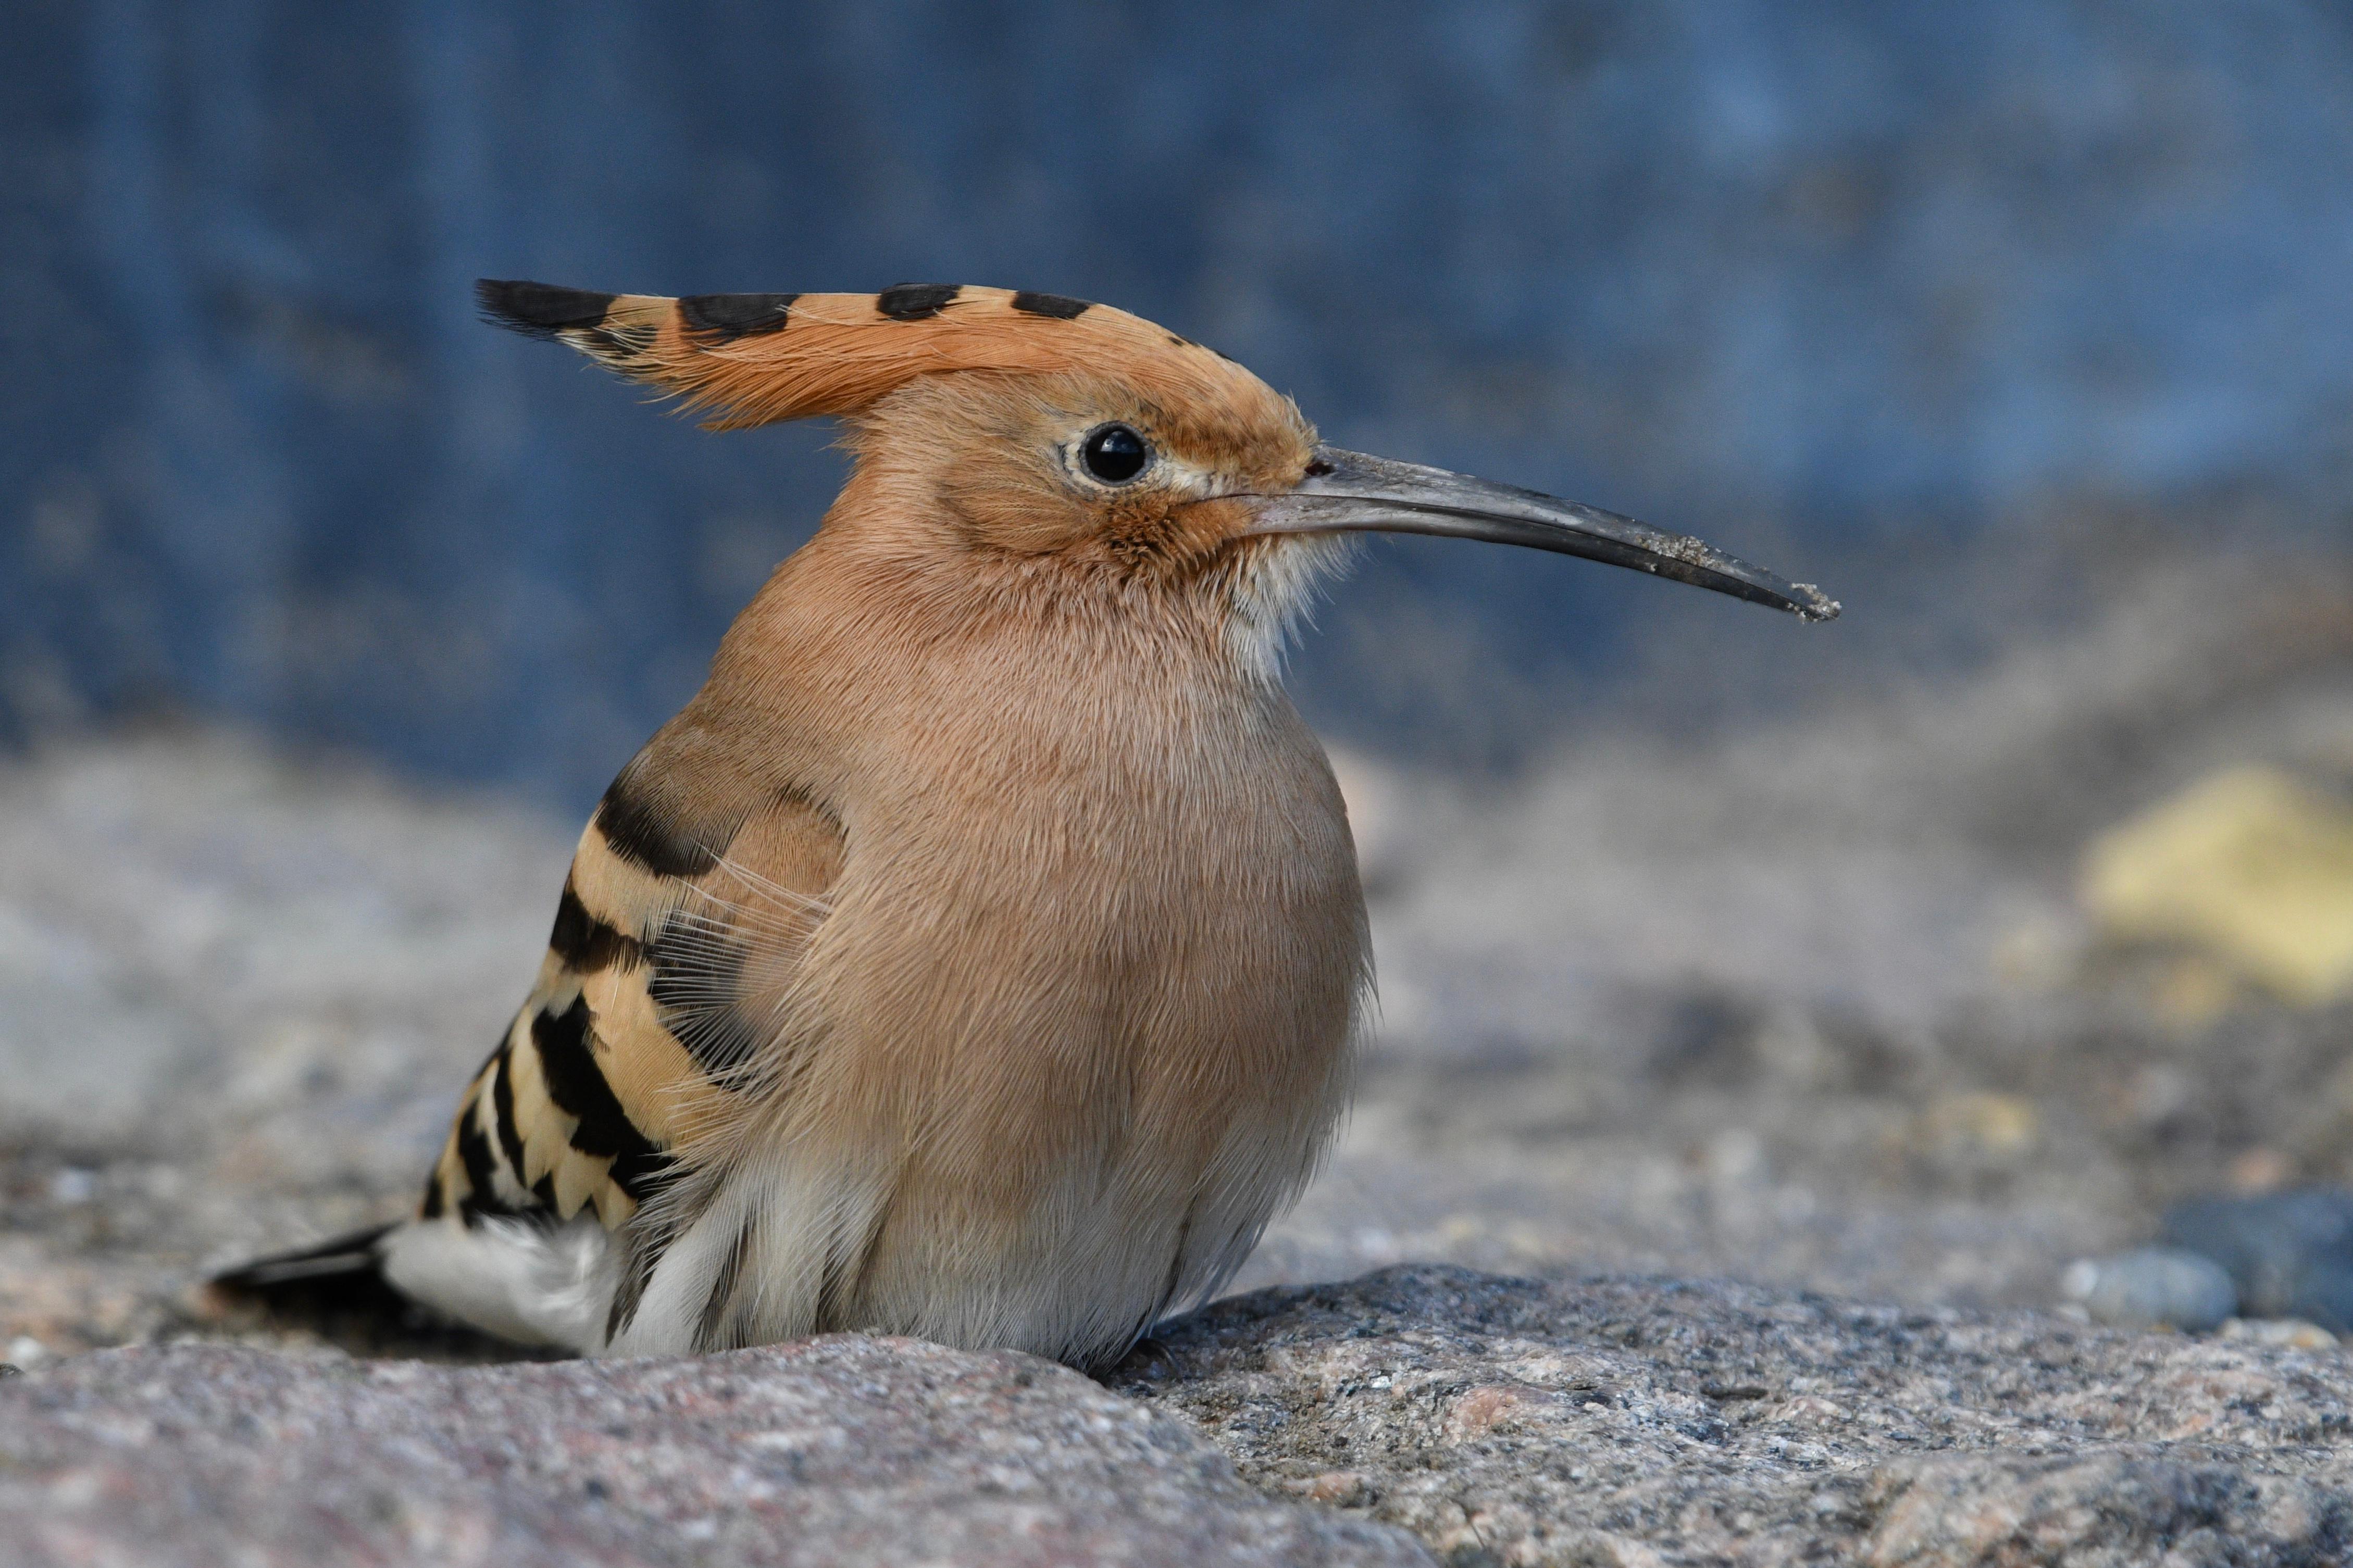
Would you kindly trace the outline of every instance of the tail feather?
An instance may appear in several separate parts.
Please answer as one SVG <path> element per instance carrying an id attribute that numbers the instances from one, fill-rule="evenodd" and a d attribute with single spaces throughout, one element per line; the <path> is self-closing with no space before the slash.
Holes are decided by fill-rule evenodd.
<path id="1" fill-rule="evenodd" d="M 351 1233 L 306 1248 L 262 1257 L 211 1277 L 210 1284 L 228 1291 L 269 1297 L 291 1290 L 316 1291 L 336 1281 L 380 1279 L 384 1240 L 396 1226 L 385 1224 Z"/>
<path id="2" fill-rule="evenodd" d="M 400 1234 L 419 1229 L 413 1222 L 396 1222 L 347 1234 L 307 1247 L 257 1258 L 210 1277 L 210 1287 L 226 1300 L 260 1309 L 274 1327 L 301 1329 L 322 1336 L 356 1353 L 473 1362 L 548 1355 L 549 1352 L 492 1339 L 394 1285 L 384 1267 L 391 1246 Z"/>

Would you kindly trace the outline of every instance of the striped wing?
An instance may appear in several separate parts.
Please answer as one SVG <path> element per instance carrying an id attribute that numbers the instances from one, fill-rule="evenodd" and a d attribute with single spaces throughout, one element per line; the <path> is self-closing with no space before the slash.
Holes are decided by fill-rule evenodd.
<path id="1" fill-rule="evenodd" d="M 624 1242 L 623 1284 L 607 1333 L 623 1324 L 678 1217 L 639 1218 L 698 1146 L 724 1132 L 744 1087 L 775 1066 L 780 1008 L 840 865 L 842 835 L 831 814 L 799 793 L 683 792 L 685 775 L 658 739 L 609 789 L 579 843 L 535 986 L 503 1037 L 469 1085 L 425 1194 L 419 1216 L 474 1227 L 488 1215 L 566 1220 L 586 1210 Z"/>

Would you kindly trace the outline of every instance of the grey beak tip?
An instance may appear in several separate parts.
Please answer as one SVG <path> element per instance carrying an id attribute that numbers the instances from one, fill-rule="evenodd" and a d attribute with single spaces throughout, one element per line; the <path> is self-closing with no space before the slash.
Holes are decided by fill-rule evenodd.
<path id="1" fill-rule="evenodd" d="M 1796 583 L 1791 584 L 1798 601 L 1790 606 L 1801 620 L 1810 623 L 1822 623 L 1837 619 L 1842 609 L 1841 602 L 1828 597 L 1814 584 Z"/>

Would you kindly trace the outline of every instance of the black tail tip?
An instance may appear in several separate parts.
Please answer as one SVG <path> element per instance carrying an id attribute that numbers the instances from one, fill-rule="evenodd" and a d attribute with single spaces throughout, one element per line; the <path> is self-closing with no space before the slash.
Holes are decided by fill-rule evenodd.
<path id="1" fill-rule="evenodd" d="M 208 1284 L 231 1293 L 267 1296 L 288 1289 L 314 1289 L 332 1280 L 375 1277 L 379 1273 L 382 1254 L 381 1242 L 396 1226 L 386 1224 L 337 1237 L 311 1247 L 258 1258 L 210 1277 Z"/>
<path id="2" fill-rule="evenodd" d="M 553 339 L 565 331 L 594 328 L 600 324 L 617 296 L 525 280 L 481 279 L 475 283 L 476 300 L 485 322 L 536 338 Z"/>

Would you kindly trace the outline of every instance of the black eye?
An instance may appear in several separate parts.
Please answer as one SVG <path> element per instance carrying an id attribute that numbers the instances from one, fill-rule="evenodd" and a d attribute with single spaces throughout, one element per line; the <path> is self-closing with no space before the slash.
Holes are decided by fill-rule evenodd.
<path id="1" fill-rule="evenodd" d="M 1122 484 L 1136 477 L 1150 461 L 1150 448 L 1143 437 L 1132 428 L 1121 424 L 1107 424 L 1089 433 L 1082 442 L 1080 453 L 1082 466 L 1092 478 L 1108 484 Z"/>

